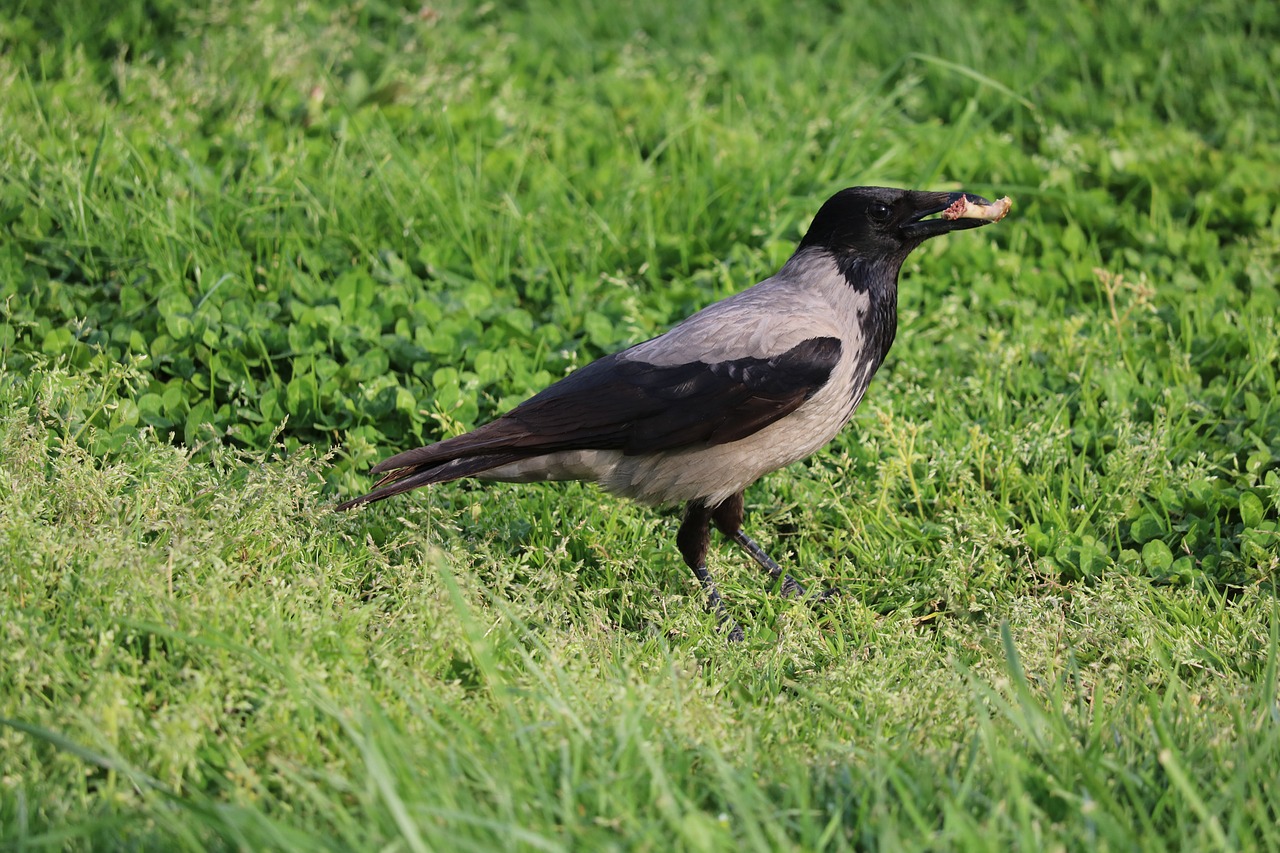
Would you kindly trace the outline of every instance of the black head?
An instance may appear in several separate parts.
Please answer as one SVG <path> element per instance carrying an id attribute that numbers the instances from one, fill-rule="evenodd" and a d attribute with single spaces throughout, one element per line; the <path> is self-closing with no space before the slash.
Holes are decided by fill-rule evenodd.
<path id="1" fill-rule="evenodd" d="M 965 196 L 973 203 L 988 204 L 986 200 L 971 193 L 926 192 L 876 187 L 855 187 L 842 190 L 826 201 L 815 217 L 799 248 L 816 247 L 828 250 L 842 259 L 896 262 L 895 271 L 909 253 L 929 238 L 954 231 L 972 228 L 987 224 L 987 220 L 963 218 L 959 219 L 926 218 L 940 213 Z"/>

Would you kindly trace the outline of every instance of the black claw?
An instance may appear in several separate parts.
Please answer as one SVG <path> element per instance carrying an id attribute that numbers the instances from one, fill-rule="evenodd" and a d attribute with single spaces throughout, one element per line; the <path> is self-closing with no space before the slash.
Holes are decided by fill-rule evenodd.
<path id="1" fill-rule="evenodd" d="M 784 597 L 791 598 L 801 598 L 805 596 L 805 588 L 789 574 L 784 574 L 781 585 L 781 592 Z"/>
<path id="2" fill-rule="evenodd" d="M 711 523 L 740 546 L 769 576 L 771 585 L 777 584 L 783 597 L 804 600 L 811 605 L 828 600 L 837 593 L 836 589 L 829 589 L 817 594 L 807 593 L 805 587 L 789 574 L 741 529 L 743 510 L 742 493 L 737 493 L 711 509 L 697 500 L 686 505 L 685 516 L 677 535 L 677 543 L 686 562 L 706 591 L 709 610 L 716 614 L 722 631 L 727 629 L 727 638 L 730 643 L 743 642 L 745 635 L 740 625 L 729 616 L 723 600 L 705 565 Z"/>
<path id="3" fill-rule="evenodd" d="M 722 599 L 717 592 L 708 609 L 716 614 L 719 627 L 723 629 L 728 628 L 727 639 L 730 643 L 742 642 L 745 636 L 740 624 L 730 616 Z"/>

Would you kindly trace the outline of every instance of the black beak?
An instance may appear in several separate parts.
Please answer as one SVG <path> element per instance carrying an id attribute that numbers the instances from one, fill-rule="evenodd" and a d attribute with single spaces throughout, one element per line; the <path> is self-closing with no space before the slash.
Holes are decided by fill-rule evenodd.
<path id="1" fill-rule="evenodd" d="M 969 229 L 989 224 L 991 220 L 972 218 L 944 219 L 939 217 L 926 218 L 942 212 L 958 201 L 966 197 L 971 203 L 984 206 L 991 205 L 989 201 L 978 195 L 964 192 L 946 193 L 916 192 L 911 194 L 915 213 L 899 228 L 903 234 L 911 238 L 921 240 L 960 230 Z"/>

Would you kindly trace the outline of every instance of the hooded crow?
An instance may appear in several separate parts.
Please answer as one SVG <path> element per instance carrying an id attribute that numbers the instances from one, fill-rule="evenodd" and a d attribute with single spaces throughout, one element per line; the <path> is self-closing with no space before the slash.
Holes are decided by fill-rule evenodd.
<path id="1" fill-rule="evenodd" d="M 675 542 L 732 639 L 741 638 L 705 565 L 712 525 L 741 546 L 788 595 L 803 595 L 803 589 L 742 530 L 744 489 L 764 475 L 806 457 L 830 442 L 849 420 L 896 337 L 897 275 L 910 252 L 932 237 L 997 221 L 1009 210 L 1008 198 L 993 204 L 972 194 L 857 187 L 840 191 L 823 204 L 791 258 L 771 278 L 696 313 L 659 336 L 582 367 L 495 420 L 462 435 L 392 456 L 372 469 L 382 476 L 371 492 L 338 505 L 341 511 L 428 485 L 466 477 L 513 482 L 580 480 L 595 482 L 608 491 L 654 506 L 682 502 L 686 509 Z"/>

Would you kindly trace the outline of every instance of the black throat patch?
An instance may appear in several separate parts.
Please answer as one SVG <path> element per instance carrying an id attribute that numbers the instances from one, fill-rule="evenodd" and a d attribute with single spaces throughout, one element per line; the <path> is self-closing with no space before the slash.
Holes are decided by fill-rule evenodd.
<path id="1" fill-rule="evenodd" d="M 897 323 L 897 277 L 900 264 L 893 264 L 883 259 L 874 262 L 855 255 L 847 255 L 836 259 L 837 268 L 850 288 L 868 298 L 866 308 L 858 311 L 857 319 L 862 334 L 863 346 L 857 354 L 853 372 L 854 380 L 851 396 L 854 402 L 860 399 L 871 379 L 886 357 L 896 337 Z"/>

